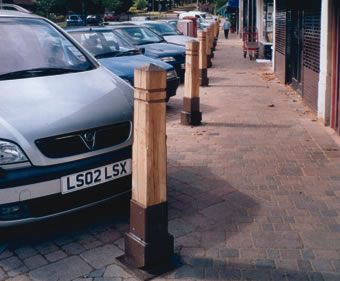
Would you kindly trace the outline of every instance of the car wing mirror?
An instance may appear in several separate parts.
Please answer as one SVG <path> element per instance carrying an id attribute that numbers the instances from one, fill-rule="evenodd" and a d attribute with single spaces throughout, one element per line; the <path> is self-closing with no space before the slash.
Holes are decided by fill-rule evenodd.
<path id="1" fill-rule="evenodd" d="M 141 47 L 143 48 L 139 48 L 140 52 L 143 54 L 145 54 L 145 48 Z"/>

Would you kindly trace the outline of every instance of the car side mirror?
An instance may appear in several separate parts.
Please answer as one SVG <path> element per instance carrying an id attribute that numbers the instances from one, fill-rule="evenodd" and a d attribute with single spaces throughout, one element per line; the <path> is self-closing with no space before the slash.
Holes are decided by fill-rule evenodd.
<path id="1" fill-rule="evenodd" d="M 145 48 L 141 47 L 143 48 L 139 48 L 139 49 L 143 55 L 144 53 L 145 55 Z"/>

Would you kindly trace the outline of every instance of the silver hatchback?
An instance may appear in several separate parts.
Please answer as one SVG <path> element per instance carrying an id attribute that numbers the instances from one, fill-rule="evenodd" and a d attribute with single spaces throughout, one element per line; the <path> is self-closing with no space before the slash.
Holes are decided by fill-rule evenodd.
<path id="1" fill-rule="evenodd" d="M 0 10 L 0 175 L 0 226 L 4 226 L 44 219 L 76 210 L 102 202 L 119 195 L 129 192 L 131 188 L 131 167 L 132 97 L 133 89 L 125 82 L 97 63 L 94 58 L 64 32 L 46 19 L 30 14 Z"/>

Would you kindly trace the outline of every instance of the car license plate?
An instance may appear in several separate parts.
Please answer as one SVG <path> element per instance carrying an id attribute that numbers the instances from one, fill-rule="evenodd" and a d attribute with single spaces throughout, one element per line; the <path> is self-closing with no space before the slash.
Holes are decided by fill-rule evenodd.
<path id="1" fill-rule="evenodd" d="M 118 162 L 108 165 L 89 170 L 66 176 L 61 178 L 62 194 L 66 194 L 72 192 L 90 187 L 108 182 L 131 174 L 131 158 L 123 161 Z"/>

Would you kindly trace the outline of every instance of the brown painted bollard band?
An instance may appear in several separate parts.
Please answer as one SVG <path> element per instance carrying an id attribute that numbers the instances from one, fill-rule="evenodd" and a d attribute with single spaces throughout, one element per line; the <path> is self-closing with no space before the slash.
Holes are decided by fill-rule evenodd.
<path id="1" fill-rule="evenodd" d="M 208 86 L 209 84 L 208 72 L 207 68 L 207 64 L 206 45 L 206 35 L 207 35 L 206 31 L 200 31 L 198 32 L 199 48 L 199 61 L 200 81 L 200 86 Z"/>
<path id="2" fill-rule="evenodd" d="M 118 258 L 122 263 L 132 269 L 143 280 L 155 275 L 149 272 L 165 273 L 154 270 L 161 267 L 164 272 L 169 268 L 174 252 L 174 243 L 173 238 L 168 232 L 168 212 L 166 192 L 167 165 L 166 132 L 166 72 L 161 68 L 151 64 L 135 70 L 134 77 L 135 92 L 134 97 L 134 139 L 132 153 L 132 199 L 130 205 L 130 229 L 125 235 L 125 255 Z"/>
<path id="3" fill-rule="evenodd" d="M 189 41 L 186 46 L 186 63 L 185 82 L 184 89 L 183 110 L 181 113 L 181 124 L 186 125 L 191 125 L 195 126 L 201 124 L 202 117 L 202 113 L 200 111 L 199 85 L 199 59 L 198 55 L 199 49 L 199 42 L 195 41 Z"/>

